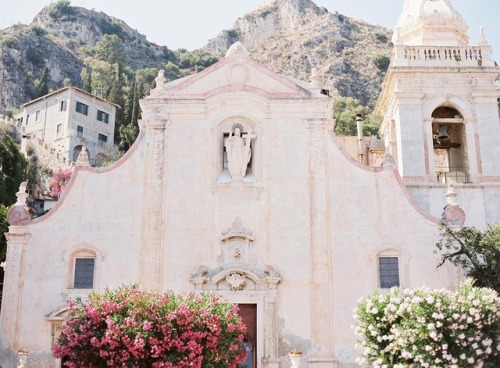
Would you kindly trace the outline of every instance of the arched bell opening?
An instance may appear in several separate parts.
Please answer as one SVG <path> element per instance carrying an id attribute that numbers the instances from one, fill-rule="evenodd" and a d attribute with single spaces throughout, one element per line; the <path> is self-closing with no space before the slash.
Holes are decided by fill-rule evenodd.
<path id="1" fill-rule="evenodd" d="M 438 182 L 447 183 L 465 183 L 470 182 L 469 177 L 469 164 L 467 154 L 466 130 L 463 116 L 459 111 L 452 107 L 444 106 L 440 106 L 433 111 L 432 116 L 432 132 L 433 138 L 434 168 Z"/>

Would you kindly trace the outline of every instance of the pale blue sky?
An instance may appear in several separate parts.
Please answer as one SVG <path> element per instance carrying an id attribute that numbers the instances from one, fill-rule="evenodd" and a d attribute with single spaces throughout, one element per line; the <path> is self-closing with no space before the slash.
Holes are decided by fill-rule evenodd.
<path id="1" fill-rule="evenodd" d="M 72 0 L 71 4 L 101 11 L 123 20 L 131 27 L 146 35 L 149 40 L 158 44 L 167 46 L 172 49 L 183 47 L 191 50 L 202 46 L 211 38 L 216 36 L 221 30 L 230 28 L 236 18 L 256 8 L 263 0 L 135 0 Z M 470 45 L 478 44 L 479 26 L 484 27 L 486 37 L 492 46 L 496 60 L 500 60 L 500 27 L 497 22 L 500 11 L 500 0 L 452 0 L 453 5 L 464 17 L 469 24 Z M 331 13 L 336 10 L 347 16 L 361 19 L 393 29 L 403 6 L 403 0 L 316 0 L 315 4 L 326 7 Z M 0 29 L 19 22 L 28 24 L 43 6 L 50 4 L 51 0 L 0 0 Z"/>

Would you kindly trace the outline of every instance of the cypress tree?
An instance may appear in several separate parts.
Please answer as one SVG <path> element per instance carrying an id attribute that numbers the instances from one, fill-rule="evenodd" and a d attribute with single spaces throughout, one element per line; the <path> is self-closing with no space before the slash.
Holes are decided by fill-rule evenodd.
<path id="1" fill-rule="evenodd" d="M 49 71 L 47 67 L 45 67 L 43 72 L 41 78 L 36 80 L 35 83 L 35 94 L 34 99 L 47 95 L 49 91 L 48 84 L 48 76 Z"/>

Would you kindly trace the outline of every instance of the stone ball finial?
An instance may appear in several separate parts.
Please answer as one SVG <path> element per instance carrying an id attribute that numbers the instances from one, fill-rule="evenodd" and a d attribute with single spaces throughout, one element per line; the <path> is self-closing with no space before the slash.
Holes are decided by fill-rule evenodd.
<path id="1" fill-rule="evenodd" d="M 229 48 L 226 54 L 226 59 L 227 57 L 236 56 L 244 56 L 248 57 L 249 53 L 245 46 L 239 41 L 237 41 Z"/>

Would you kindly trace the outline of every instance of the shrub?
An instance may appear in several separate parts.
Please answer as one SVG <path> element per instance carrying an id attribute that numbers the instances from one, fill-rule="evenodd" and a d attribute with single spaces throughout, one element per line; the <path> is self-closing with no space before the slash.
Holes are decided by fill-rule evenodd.
<path id="1" fill-rule="evenodd" d="M 49 5 L 49 16 L 53 18 L 54 19 L 58 18 L 64 15 L 70 15 L 73 13 L 73 9 L 70 5 L 70 1 L 68 0 L 59 0 Z"/>
<path id="2" fill-rule="evenodd" d="M 33 34 L 37 36 L 45 36 L 47 33 L 47 31 L 42 27 L 36 24 L 34 24 L 28 27 L 27 31 L 28 34 Z"/>
<path id="3" fill-rule="evenodd" d="M 372 59 L 373 64 L 381 71 L 383 72 L 387 71 L 388 68 L 390 63 L 390 58 L 384 55 L 375 55 Z"/>
<path id="4" fill-rule="evenodd" d="M 59 198 L 69 181 L 71 177 L 72 171 L 68 169 L 60 169 L 55 173 L 50 182 L 50 193 L 53 197 L 57 197 Z"/>
<path id="5" fill-rule="evenodd" d="M 39 66 L 43 66 L 45 63 L 45 61 L 42 50 L 37 48 L 33 48 L 29 47 L 26 52 L 26 57 L 27 61 L 32 63 L 34 65 Z"/>
<path id="6" fill-rule="evenodd" d="M 54 357 L 67 359 L 65 365 L 69 367 L 119 367 L 124 366 L 141 368 L 152 367 L 236 368 L 245 359 L 246 353 L 243 343 L 245 328 L 237 314 L 237 307 L 223 301 L 217 296 L 207 294 L 200 296 L 190 295 L 177 295 L 171 292 L 167 293 L 145 292 L 137 290 L 134 286 L 125 286 L 115 290 L 106 290 L 103 294 L 91 293 L 86 303 L 79 300 L 70 303 L 70 316 L 54 349 Z"/>
<path id="7" fill-rule="evenodd" d="M 442 265 L 449 262 L 463 269 L 467 277 L 473 278 L 477 286 L 491 288 L 500 293 L 500 224 L 496 224 L 483 230 L 472 227 L 464 227 L 457 230 L 444 225 L 441 228 L 441 239 L 436 245 L 439 251 L 443 252 L 441 262 L 438 266 Z"/>
<path id="8" fill-rule="evenodd" d="M 125 38 L 125 33 L 122 26 L 118 20 L 113 19 L 111 20 L 107 18 L 103 17 L 104 18 L 101 18 L 99 22 L 99 26 L 103 34 L 111 35 L 115 35 L 123 39 Z"/>
<path id="9" fill-rule="evenodd" d="M 9 36 L 6 36 L 6 37 L 0 40 L 0 45 L 6 47 L 6 48 L 10 48 L 18 50 L 19 44 L 17 39 L 13 37 Z"/>
<path id="10" fill-rule="evenodd" d="M 358 347 L 362 350 L 362 356 L 358 360 L 361 365 L 369 365 L 375 368 L 388 367 L 400 368 L 407 367 L 487 367 L 491 368 L 498 367 L 500 352 L 500 298 L 496 292 L 490 289 L 474 287 L 472 280 L 467 280 L 454 292 L 424 288 L 403 290 L 396 288 L 391 289 L 389 293 L 383 293 L 379 291 L 360 302 L 355 313 L 358 323 L 355 331 L 360 339 Z"/>
<path id="11" fill-rule="evenodd" d="M 381 43 L 386 43 L 388 42 L 388 38 L 386 34 L 379 32 L 378 31 L 375 35 L 376 40 Z"/>

